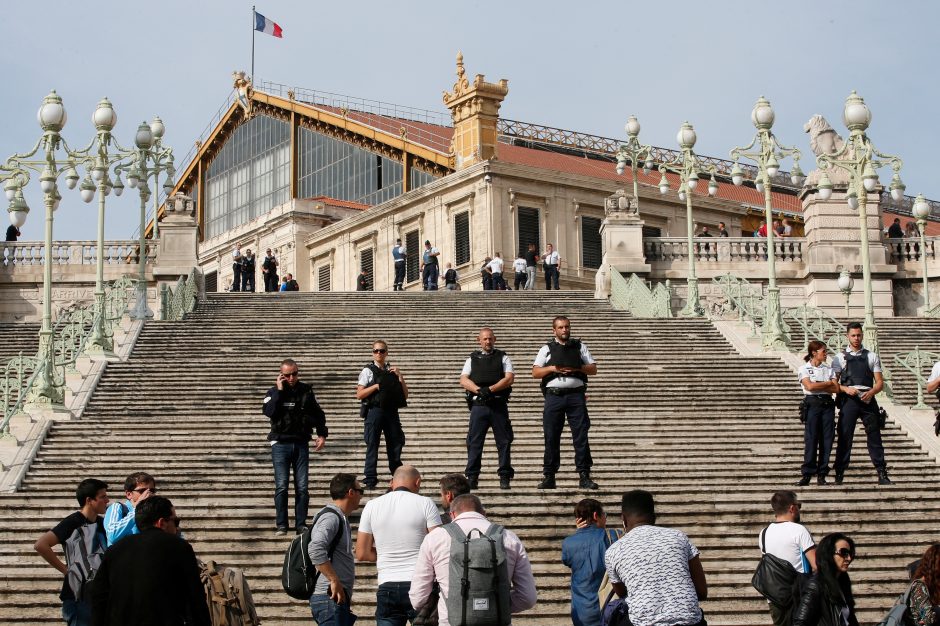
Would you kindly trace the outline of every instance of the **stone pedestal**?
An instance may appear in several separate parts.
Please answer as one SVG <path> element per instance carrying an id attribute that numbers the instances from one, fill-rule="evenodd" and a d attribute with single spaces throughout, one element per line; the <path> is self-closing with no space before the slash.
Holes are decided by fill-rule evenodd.
<path id="1" fill-rule="evenodd" d="M 646 263 L 643 245 L 643 221 L 636 213 L 620 210 L 608 210 L 607 215 L 600 228 L 600 232 L 602 243 L 602 249 L 607 260 L 614 269 L 624 274 L 635 273 L 642 276 L 650 272 L 651 266 Z"/>
<path id="2" fill-rule="evenodd" d="M 178 193 L 167 200 L 165 217 L 161 221 L 154 272 L 157 283 L 175 283 L 179 277 L 188 275 L 192 269 L 198 265 L 198 230 L 192 198 Z"/>
<path id="3" fill-rule="evenodd" d="M 850 208 L 846 201 L 846 188 L 835 188 L 829 200 L 823 201 L 807 187 L 801 196 L 805 223 L 806 248 L 803 255 L 808 274 L 814 277 L 807 287 L 807 303 L 825 310 L 834 316 L 845 316 L 845 298 L 837 284 L 839 273 L 846 268 L 856 281 L 850 300 L 850 315 L 862 317 L 864 313 L 864 288 L 862 280 L 862 257 L 860 243 L 861 237 L 858 210 Z M 882 216 L 877 191 L 867 196 L 867 222 L 874 311 L 877 318 L 894 316 L 892 277 L 898 268 L 888 262 L 888 251 L 882 240 Z"/>

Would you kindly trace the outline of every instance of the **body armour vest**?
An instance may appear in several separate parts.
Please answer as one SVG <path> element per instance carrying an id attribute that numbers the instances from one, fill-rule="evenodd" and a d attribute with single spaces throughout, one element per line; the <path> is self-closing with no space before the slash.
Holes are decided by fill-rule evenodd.
<path id="1" fill-rule="evenodd" d="M 874 386 L 874 374 L 868 362 L 868 357 L 869 351 L 863 348 L 859 355 L 852 355 L 846 351 L 842 353 L 845 365 L 840 377 L 841 384 L 847 386 L 862 386 L 870 388 Z"/>
<path id="2" fill-rule="evenodd" d="M 546 344 L 549 349 L 550 358 L 547 365 L 563 366 L 570 367 L 579 367 L 583 365 L 580 353 L 581 349 L 581 342 L 577 339 L 570 339 L 566 344 L 562 345 L 553 339 Z M 559 374 L 552 372 L 541 379 L 541 387 L 544 390 L 548 382 L 560 376 Z M 582 381 L 586 384 L 588 380 L 587 375 L 581 372 L 576 372 L 569 375 Z"/>
<path id="3" fill-rule="evenodd" d="M 505 353 L 499 350 L 495 349 L 488 354 L 480 350 L 476 351 L 471 354 L 471 369 L 469 377 L 474 383 L 482 387 L 488 387 L 497 383 L 505 376 L 502 360 Z"/>
<path id="4" fill-rule="evenodd" d="M 379 390 L 367 399 L 368 405 L 374 407 L 379 407 L 386 410 L 394 410 L 400 408 L 406 407 L 407 403 L 401 383 L 397 376 L 391 373 L 386 369 L 380 369 L 373 363 L 369 363 L 367 366 L 373 374 L 373 382 L 379 384 Z"/>

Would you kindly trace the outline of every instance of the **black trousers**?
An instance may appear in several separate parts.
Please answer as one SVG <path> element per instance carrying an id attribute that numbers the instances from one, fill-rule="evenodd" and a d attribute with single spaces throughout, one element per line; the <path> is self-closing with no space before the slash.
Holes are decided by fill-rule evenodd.
<path id="1" fill-rule="evenodd" d="M 545 450 L 543 464 L 543 472 L 546 476 L 556 474 L 560 466 L 560 442 L 566 417 L 570 426 L 575 452 L 575 465 L 578 472 L 589 472 L 593 464 L 588 437 L 590 422 L 586 404 L 586 398 L 583 391 L 560 396 L 546 392 L 543 411 L 543 423 Z"/>
<path id="2" fill-rule="evenodd" d="M 544 265 L 544 274 L 546 290 L 550 290 L 554 287 L 555 291 L 559 289 L 559 270 L 557 265 Z"/>
<path id="3" fill-rule="evenodd" d="M 514 472 L 511 463 L 511 446 L 514 436 L 508 413 L 508 409 L 505 403 L 494 403 L 494 406 L 475 405 L 471 408 L 467 444 L 468 457 L 465 473 L 468 478 L 475 478 L 480 476 L 482 457 L 487 432 L 491 427 L 498 452 L 499 465 L 497 472 L 500 478 L 513 478 Z"/>
<path id="4" fill-rule="evenodd" d="M 527 274 L 524 272 L 515 272 L 514 281 L 514 289 L 519 290 L 524 288 L 527 282 Z"/>
<path id="5" fill-rule="evenodd" d="M 882 437 L 877 425 L 879 409 L 877 402 L 874 398 L 867 404 L 863 402 L 856 396 L 845 396 L 845 402 L 841 408 L 837 427 L 838 435 L 835 467 L 836 473 L 844 473 L 850 462 L 854 435 L 859 418 L 873 425 L 865 428 L 869 455 L 873 464 L 876 469 L 882 469 L 886 467 Z"/>
<path id="6" fill-rule="evenodd" d="M 390 474 L 394 474 L 395 470 L 402 465 L 401 455 L 405 442 L 405 437 L 397 411 L 386 411 L 376 406 L 369 409 L 365 419 L 364 430 L 364 439 L 366 446 L 366 451 L 364 471 L 364 483 L 377 483 L 377 469 L 378 451 L 380 440 L 384 433 L 388 465 Z"/>
<path id="7" fill-rule="evenodd" d="M 233 283 L 231 291 L 237 292 L 241 290 L 242 278 L 241 264 L 235 263 L 233 266 Z"/>
<path id="8" fill-rule="evenodd" d="M 806 476 L 825 476 L 830 472 L 829 462 L 835 435 L 835 406 L 831 403 L 827 406 L 816 400 L 808 399 L 806 422 L 804 426 L 804 461 L 801 467 L 801 475 Z"/>
<path id="9" fill-rule="evenodd" d="M 403 284 L 405 277 L 405 261 L 394 262 L 395 273 L 394 284 L 394 290 L 402 290 Z"/>

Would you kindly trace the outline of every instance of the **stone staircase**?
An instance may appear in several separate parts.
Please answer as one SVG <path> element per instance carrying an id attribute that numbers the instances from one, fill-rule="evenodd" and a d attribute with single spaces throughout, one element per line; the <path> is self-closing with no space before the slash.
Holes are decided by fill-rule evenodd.
<path id="1" fill-rule="evenodd" d="M 38 335 L 40 327 L 40 323 L 16 322 L 0 323 L 0 366 L 5 366 L 10 359 L 17 356 L 21 352 L 26 356 L 34 357 L 39 345 Z"/>
<path id="2" fill-rule="evenodd" d="M 914 350 L 916 346 L 923 350 L 940 353 L 940 319 L 929 319 L 910 317 L 877 319 L 879 339 L 879 346 L 883 363 L 889 368 L 892 374 L 892 386 L 895 402 L 912 407 L 916 402 L 917 394 L 916 381 L 913 374 L 905 368 L 894 363 L 894 355 Z M 934 407 L 938 405 L 936 397 L 925 395 L 925 403 Z M 924 363 L 922 370 L 924 377 L 928 376 L 933 363 Z"/>
<path id="3" fill-rule="evenodd" d="M 573 531 L 572 506 L 587 493 L 578 490 L 569 435 L 563 437 L 559 490 L 537 491 L 542 456 L 541 395 L 527 372 L 538 348 L 548 339 L 553 315 L 570 315 L 574 334 L 587 342 L 600 367 L 589 388 L 595 478 L 602 488 L 590 495 L 603 501 L 616 525 L 620 497 L 625 490 L 645 487 L 656 495 L 660 523 L 684 530 L 701 550 L 710 590 L 704 608 L 711 625 L 770 624 L 766 604 L 748 584 L 759 555 L 756 536 L 770 518 L 769 495 L 795 482 L 802 456 L 802 429 L 795 415 L 800 393 L 794 375 L 780 360 L 739 356 L 707 320 L 649 320 L 629 318 L 583 292 L 317 293 L 212 295 L 187 321 L 147 323 L 128 362 L 109 365 L 81 421 L 55 423 L 18 493 L 0 496 L 6 522 L 0 532 L 0 622 L 14 624 L 59 623 L 57 592 L 62 578 L 31 550 L 35 538 L 76 507 L 71 493 L 79 480 L 93 475 L 107 481 L 118 498 L 124 476 L 141 469 L 157 475 L 161 492 L 173 499 L 197 555 L 245 568 L 264 623 L 310 623 L 309 607 L 284 595 L 278 579 L 286 541 L 273 535 L 273 478 L 260 403 L 284 356 L 298 359 L 303 380 L 312 383 L 327 414 L 331 432 L 326 448 L 311 460 L 311 513 L 327 500 L 327 480 L 338 470 L 361 475 L 364 448 L 354 391 L 358 372 L 370 358 L 370 341 L 381 338 L 390 344 L 389 361 L 402 368 L 413 394 L 401 417 L 407 440 L 403 457 L 424 473 L 424 493 L 435 498 L 438 477 L 464 468 L 467 414 L 458 374 L 481 325 L 491 325 L 519 374 L 510 409 L 516 437 L 513 454 L 517 474 L 511 493 L 497 489 L 495 445 L 488 441 L 479 493 L 492 518 L 519 533 L 529 551 L 539 590 L 538 606 L 513 620 L 520 624 L 570 624 L 568 572 L 560 563 L 560 541 Z M 838 529 L 856 538 L 860 558 L 851 570 L 862 623 L 878 621 L 903 588 L 904 567 L 937 538 L 935 519 L 940 511 L 937 464 L 892 424 L 884 434 L 894 487 L 877 488 L 862 436 L 857 437 L 854 461 L 843 486 L 802 489 L 803 517 L 817 540 Z M 375 580 L 372 564 L 360 564 L 354 603 L 363 624 L 373 623 Z"/>

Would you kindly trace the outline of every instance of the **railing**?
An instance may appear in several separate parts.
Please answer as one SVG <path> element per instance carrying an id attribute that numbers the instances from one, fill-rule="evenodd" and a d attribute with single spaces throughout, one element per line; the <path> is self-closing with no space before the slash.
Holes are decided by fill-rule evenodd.
<path id="1" fill-rule="evenodd" d="M 92 328 L 99 314 L 92 303 L 76 305 L 60 310 L 52 330 L 53 344 L 53 384 L 58 387 L 64 386 L 66 373 L 75 372 L 78 357 L 83 353 Z M 0 423 L 0 437 L 9 435 L 10 421 L 14 416 L 23 412 L 24 405 L 34 382 L 41 356 L 29 357 L 21 353 L 7 363 L 0 381 L 0 393 L 2 397 L 3 417 Z M 115 327 L 126 311 L 130 293 L 136 289 L 137 281 L 126 276 L 113 282 L 105 289 L 104 328 L 107 337 L 113 337 Z"/>
<path id="2" fill-rule="evenodd" d="M 750 237 L 731 238 L 725 237 L 695 237 L 692 246 L 696 261 L 703 262 L 723 262 L 764 263 L 767 259 L 767 239 Z M 644 251 L 647 262 L 668 262 L 688 260 L 688 239 L 681 237 L 645 237 L 644 242 Z M 777 261 L 802 263 L 805 238 L 774 238 L 775 257 Z"/>
<path id="3" fill-rule="evenodd" d="M 809 341 L 815 339 L 825 343 L 829 352 L 833 354 L 841 351 L 847 343 L 844 325 L 825 311 L 809 305 L 802 305 L 794 308 L 785 308 L 782 313 L 784 321 L 787 327 L 795 326 L 802 334 L 802 344 L 794 344 L 796 337 L 794 333 L 790 334 L 788 338 L 791 344 L 791 348 L 798 353 L 805 349 Z"/>
<path id="4" fill-rule="evenodd" d="M 50 256 L 52 265 L 93 265 L 97 263 L 97 243 L 93 241 L 58 241 L 53 243 Z M 23 266 L 40 266 L 44 264 L 45 247 L 43 242 L 32 241 L 0 243 L 0 266 L 6 267 Z M 139 263 L 139 242 L 135 240 L 119 240 L 105 242 L 104 251 L 104 261 L 106 265 L 134 265 Z M 147 248 L 148 262 L 153 262 L 156 254 L 156 246 L 154 242 L 148 242 Z"/>
<path id="5" fill-rule="evenodd" d="M 889 254 L 889 263 L 902 264 L 906 262 L 920 261 L 922 259 L 921 252 L 921 244 L 919 236 L 910 238 L 888 238 L 883 241 L 887 247 Z M 936 244 L 939 238 L 937 237 L 927 237 L 924 242 L 926 258 L 930 260 L 936 260 Z"/>
<path id="6" fill-rule="evenodd" d="M 894 355 L 894 363 L 899 366 L 904 368 L 914 374 L 917 387 L 917 404 L 912 408 L 919 409 L 929 409 L 930 407 L 924 403 L 924 393 L 926 384 L 926 380 L 922 373 L 923 367 L 932 365 L 935 361 L 940 361 L 940 353 L 926 351 L 920 350 L 918 346 L 915 346 L 914 350 L 909 352 Z"/>
<path id="7" fill-rule="evenodd" d="M 633 316 L 641 318 L 665 318 L 672 317 L 669 282 L 659 283 L 651 290 L 644 281 L 635 274 L 631 274 L 630 279 L 625 279 L 620 272 L 611 266 L 608 271 L 611 278 L 611 290 L 610 303 L 615 310 L 629 311 Z"/>
<path id="8" fill-rule="evenodd" d="M 193 268 L 187 278 L 180 277 L 174 287 L 163 286 L 161 292 L 161 319 L 168 321 L 179 321 L 184 319 L 187 314 L 192 312 L 195 308 L 199 291 L 197 281 L 202 278 L 197 269 Z"/>

